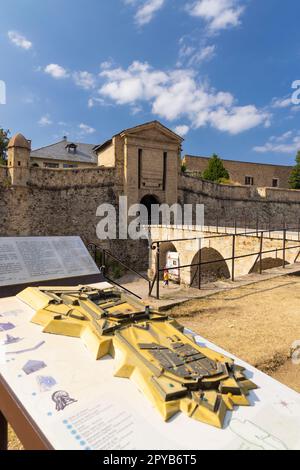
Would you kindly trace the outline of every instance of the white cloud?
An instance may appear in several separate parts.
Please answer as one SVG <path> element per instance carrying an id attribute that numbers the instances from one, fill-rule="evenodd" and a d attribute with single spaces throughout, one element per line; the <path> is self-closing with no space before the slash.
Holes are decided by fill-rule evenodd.
<path id="1" fill-rule="evenodd" d="M 49 64 L 44 68 L 44 72 L 52 76 L 53 78 L 58 79 L 64 79 L 69 77 L 69 75 L 66 69 L 61 66 L 57 64 Z"/>
<path id="2" fill-rule="evenodd" d="M 186 136 L 190 129 L 189 126 L 185 125 L 180 125 L 174 128 L 174 132 L 181 136 L 182 137 Z"/>
<path id="3" fill-rule="evenodd" d="M 82 88 L 87 90 L 91 89 L 95 87 L 96 82 L 95 78 L 93 74 L 86 71 L 80 71 L 78 72 L 74 72 L 73 74 L 73 78 L 76 85 Z"/>
<path id="4" fill-rule="evenodd" d="M 177 66 L 180 67 L 184 65 L 188 67 L 193 67 L 198 65 L 205 61 L 211 60 L 215 55 L 216 49 L 216 45 L 206 45 L 204 41 L 200 41 L 192 35 L 182 37 L 179 42 L 179 50 Z"/>
<path id="5" fill-rule="evenodd" d="M 293 154 L 297 153 L 300 149 L 300 135 L 299 131 L 297 132 L 293 131 L 289 131 L 279 136 L 274 136 L 270 137 L 268 141 L 264 145 L 260 146 L 256 146 L 253 150 L 258 153 L 274 153 Z"/>
<path id="6" fill-rule="evenodd" d="M 262 124 L 266 127 L 270 127 L 270 119 L 268 113 L 259 110 L 253 105 L 246 106 L 241 106 L 243 107 L 234 106 L 230 109 L 228 109 L 221 107 L 211 113 L 212 126 L 218 129 L 229 133 L 233 135 L 238 134 L 247 130 L 258 126 Z"/>
<path id="7" fill-rule="evenodd" d="M 38 122 L 38 125 L 42 127 L 44 127 L 52 125 L 54 123 L 51 120 L 49 115 L 47 114 L 43 116 L 42 116 Z"/>
<path id="8" fill-rule="evenodd" d="M 105 61 L 100 64 L 100 68 L 103 70 L 111 68 L 113 66 L 113 62 L 112 59 L 108 59 L 110 60 Z"/>
<path id="9" fill-rule="evenodd" d="M 232 27 L 237 27 L 240 23 L 240 18 L 245 8 L 240 4 L 240 0 L 197 0 L 189 3 L 188 2 L 187 9 L 190 15 L 202 18 L 207 23 L 209 31 L 215 32 Z"/>
<path id="10" fill-rule="evenodd" d="M 165 5 L 166 0 L 125 0 L 125 4 L 133 6 L 137 8 L 135 16 L 135 20 L 138 25 L 142 26 L 151 22 L 156 13 Z"/>
<path id="11" fill-rule="evenodd" d="M 82 133 L 83 134 L 92 134 L 96 132 L 96 128 L 95 130 L 94 128 L 87 125 L 83 123 L 80 123 L 82 124 L 78 124 L 80 125 L 78 126 Z"/>
<path id="12" fill-rule="evenodd" d="M 136 105 L 138 106 L 133 106 L 131 109 L 131 114 L 134 116 L 142 112 L 143 110 L 142 106 Z"/>
<path id="13" fill-rule="evenodd" d="M 191 70 L 178 69 L 167 71 L 155 70 L 149 64 L 135 61 L 126 69 L 118 68 L 102 71 L 100 75 L 105 81 L 99 92 L 101 96 L 107 98 L 120 105 L 137 105 L 143 102 L 150 103 L 153 114 L 161 118 L 171 121 L 184 118 L 189 120 L 191 127 L 198 128 L 209 125 L 219 130 L 233 134 L 237 134 L 260 125 L 269 125 L 270 114 L 264 110 L 260 110 L 253 105 L 238 106 L 234 97 L 231 93 L 216 90 L 197 80 L 196 74 Z"/>
<path id="14" fill-rule="evenodd" d="M 292 98 L 291 96 L 285 96 L 287 97 L 279 98 L 273 98 L 271 105 L 273 108 L 277 108 L 281 109 L 289 107 L 293 105 Z"/>
<path id="15" fill-rule="evenodd" d="M 108 107 L 112 107 L 115 105 L 111 103 L 108 103 L 105 99 L 93 96 L 88 99 L 88 108 L 93 108 L 96 106 Z"/>
<path id="16" fill-rule="evenodd" d="M 30 41 L 24 36 L 18 32 L 16 31 L 9 31 L 8 33 L 8 37 L 11 42 L 18 47 L 27 50 L 31 49 L 33 45 L 31 41 Z"/>

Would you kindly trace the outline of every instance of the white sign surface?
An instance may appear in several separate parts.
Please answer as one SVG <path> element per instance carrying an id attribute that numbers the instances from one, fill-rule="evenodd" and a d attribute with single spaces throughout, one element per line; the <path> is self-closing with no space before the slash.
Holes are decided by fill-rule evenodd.
<path id="1" fill-rule="evenodd" d="M 160 415 L 131 380 L 113 377 L 117 359 L 108 357 L 98 361 L 94 360 L 80 339 L 45 334 L 40 327 L 29 322 L 35 312 L 16 298 L 0 299 L 0 374 L 12 390 L 54 448 L 60 450 L 74 449 L 133 450 L 138 449 L 149 450 L 256 449 L 277 450 L 300 449 L 300 395 L 252 367 L 236 358 L 238 364 L 246 367 L 248 375 L 260 388 L 250 393 L 251 407 L 235 407 L 234 412 L 227 414 L 224 429 L 220 430 L 187 417 L 180 412 L 167 423 L 163 421 Z M 230 357 L 230 353 L 221 350 L 201 337 L 196 337 L 197 342 L 204 344 Z"/>
<path id="2" fill-rule="evenodd" d="M 57 279 L 67 278 L 88 275 L 99 274 L 99 270 L 87 250 L 80 237 L 14 237 L 10 238 L 2 237 L 0 240 L 0 286 L 5 286 Z"/>

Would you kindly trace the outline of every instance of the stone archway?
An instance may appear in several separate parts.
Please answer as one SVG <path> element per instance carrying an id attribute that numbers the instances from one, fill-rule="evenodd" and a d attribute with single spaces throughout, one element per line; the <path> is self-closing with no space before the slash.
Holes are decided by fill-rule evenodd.
<path id="1" fill-rule="evenodd" d="M 174 244 L 170 242 L 166 243 L 161 244 L 160 251 L 160 269 L 164 269 L 166 265 L 167 261 L 167 255 L 170 251 L 171 252 L 177 253 L 177 250 Z"/>
<path id="2" fill-rule="evenodd" d="M 201 270 L 201 283 L 203 284 L 216 281 L 222 279 L 230 279 L 230 272 L 226 262 L 221 254 L 216 250 L 212 248 L 203 248 L 201 251 L 201 262 L 210 262 L 210 264 L 206 264 L 202 265 Z M 194 265 L 191 269 L 191 275 L 190 279 L 191 287 L 198 287 L 198 267 Z M 200 251 L 198 251 L 193 259 L 192 264 L 198 264 L 200 257 Z"/>
<path id="3" fill-rule="evenodd" d="M 262 269 L 263 271 L 274 268 L 283 266 L 283 259 L 279 258 L 265 257 L 267 258 L 263 258 L 262 263 Z M 259 273 L 260 271 L 260 261 L 258 260 L 253 266 L 250 271 L 249 274 L 255 273 Z M 290 263 L 286 261 L 285 262 L 285 266 L 289 265 Z"/>
<path id="4" fill-rule="evenodd" d="M 160 247 L 160 269 L 162 269 L 162 270 L 166 267 L 167 263 L 167 254 L 171 252 L 173 253 L 177 253 L 177 250 L 174 244 L 170 242 L 166 243 L 162 243 Z M 163 272 L 161 272 L 160 277 L 162 280 L 163 276 Z"/>
<path id="5" fill-rule="evenodd" d="M 152 225 L 152 218 L 151 214 L 152 206 L 154 205 L 158 205 L 160 204 L 159 199 L 154 195 L 150 195 L 150 194 L 143 197 L 140 202 L 141 205 L 145 206 L 148 212 L 148 220 L 143 223 L 145 223 L 149 225 Z"/>

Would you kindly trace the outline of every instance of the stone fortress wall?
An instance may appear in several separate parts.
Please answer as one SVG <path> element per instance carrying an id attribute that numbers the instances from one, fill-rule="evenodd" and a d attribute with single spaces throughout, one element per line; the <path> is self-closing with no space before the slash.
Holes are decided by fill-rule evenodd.
<path id="1" fill-rule="evenodd" d="M 136 136 L 126 137 L 128 147 L 125 153 L 127 160 L 131 160 L 132 171 L 129 175 L 130 165 L 126 169 L 124 180 L 126 184 L 122 184 L 122 164 L 120 155 L 115 167 L 98 166 L 94 168 L 64 169 L 55 170 L 30 167 L 28 141 L 18 137 L 11 140 L 9 152 L 9 167 L 0 167 L 0 236 L 13 236 L 80 235 L 85 243 L 100 243 L 132 266 L 139 269 L 146 268 L 149 253 L 147 243 L 142 242 L 138 245 L 133 241 L 115 241 L 103 243 L 96 238 L 96 227 L 99 220 L 96 216 L 97 207 L 105 202 L 117 206 L 119 196 L 128 194 L 131 203 L 139 203 L 133 197 L 141 198 L 147 193 L 164 202 L 171 204 L 178 201 L 182 204 L 205 204 L 205 224 L 214 224 L 217 218 L 231 220 L 246 217 L 254 222 L 257 218 L 262 222 L 271 221 L 281 227 L 284 220 L 289 225 L 298 226 L 300 215 L 300 191 L 242 186 L 225 186 L 212 183 L 180 173 L 179 151 L 167 140 L 165 144 L 162 138 L 158 152 L 168 144 L 169 158 L 166 169 L 167 179 L 165 185 L 165 195 L 162 199 L 163 189 L 157 190 L 153 185 L 161 185 L 161 176 L 155 168 L 154 181 L 151 175 L 151 166 L 143 167 L 141 172 L 134 161 L 138 153 L 135 146 Z M 137 144 L 138 148 L 149 145 L 146 139 L 139 138 Z M 134 175 L 137 171 L 140 175 L 140 190 Z M 151 145 L 152 153 L 158 145 L 154 146 L 152 141 Z M 168 175 L 172 182 L 168 186 Z"/>
<path id="2" fill-rule="evenodd" d="M 205 208 L 205 224 L 209 225 L 214 225 L 218 219 L 220 224 L 225 221 L 239 224 L 243 224 L 245 220 L 254 227 L 258 221 L 261 226 L 271 223 L 273 227 L 281 228 L 285 223 L 291 227 L 297 228 L 300 220 L 300 191 L 296 190 L 289 190 L 273 188 L 259 188 L 247 186 L 229 186 L 216 184 L 186 175 L 181 175 L 179 182 L 179 200 L 181 204 L 204 204 Z"/>
<path id="3" fill-rule="evenodd" d="M 292 170 L 291 166 L 256 163 L 228 160 L 224 159 L 223 162 L 225 167 L 229 173 L 230 180 L 241 185 L 245 185 L 245 177 L 252 178 L 254 186 L 261 187 L 265 186 L 274 187 L 274 180 L 276 180 L 277 187 L 289 189 L 289 182 L 290 174 Z M 194 174 L 201 174 L 207 167 L 209 161 L 209 157 L 198 157 L 187 155 L 184 158 L 183 162 L 186 167 L 188 172 Z"/>

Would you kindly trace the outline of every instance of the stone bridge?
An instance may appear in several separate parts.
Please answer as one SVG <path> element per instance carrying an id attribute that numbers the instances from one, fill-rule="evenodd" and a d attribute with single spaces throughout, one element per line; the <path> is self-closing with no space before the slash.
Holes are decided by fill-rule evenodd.
<path id="1" fill-rule="evenodd" d="M 180 271 L 181 283 L 191 286 L 197 286 L 199 281 L 199 271 L 198 266 L 199 262 L 204 263 L 201 267 L 201 282 L 211 282 L 217 280 L 239 277 L 254 272 L 260 272 L 260 252 L 263 252 L 261 265 L 263 270 L 295 263 L 300 259 L 300 238 L 298 233 L 283 231 L 247 231 L 226 228 L 226 233 L 222 233 L 222 228 L 206 227 L 150 226 L 151 243 L 159 242 L 159 265 L 162 270 L 166 265 L 168 252 L 178 252 L 180 266 L 185 266 Z M 150 267 L 149 273 L 152 279 L 156 271 L 157 261 L 157 249 L 153 249 L 150 255 Z M 233 264 L 232 257 L 236 258 Z"/>

